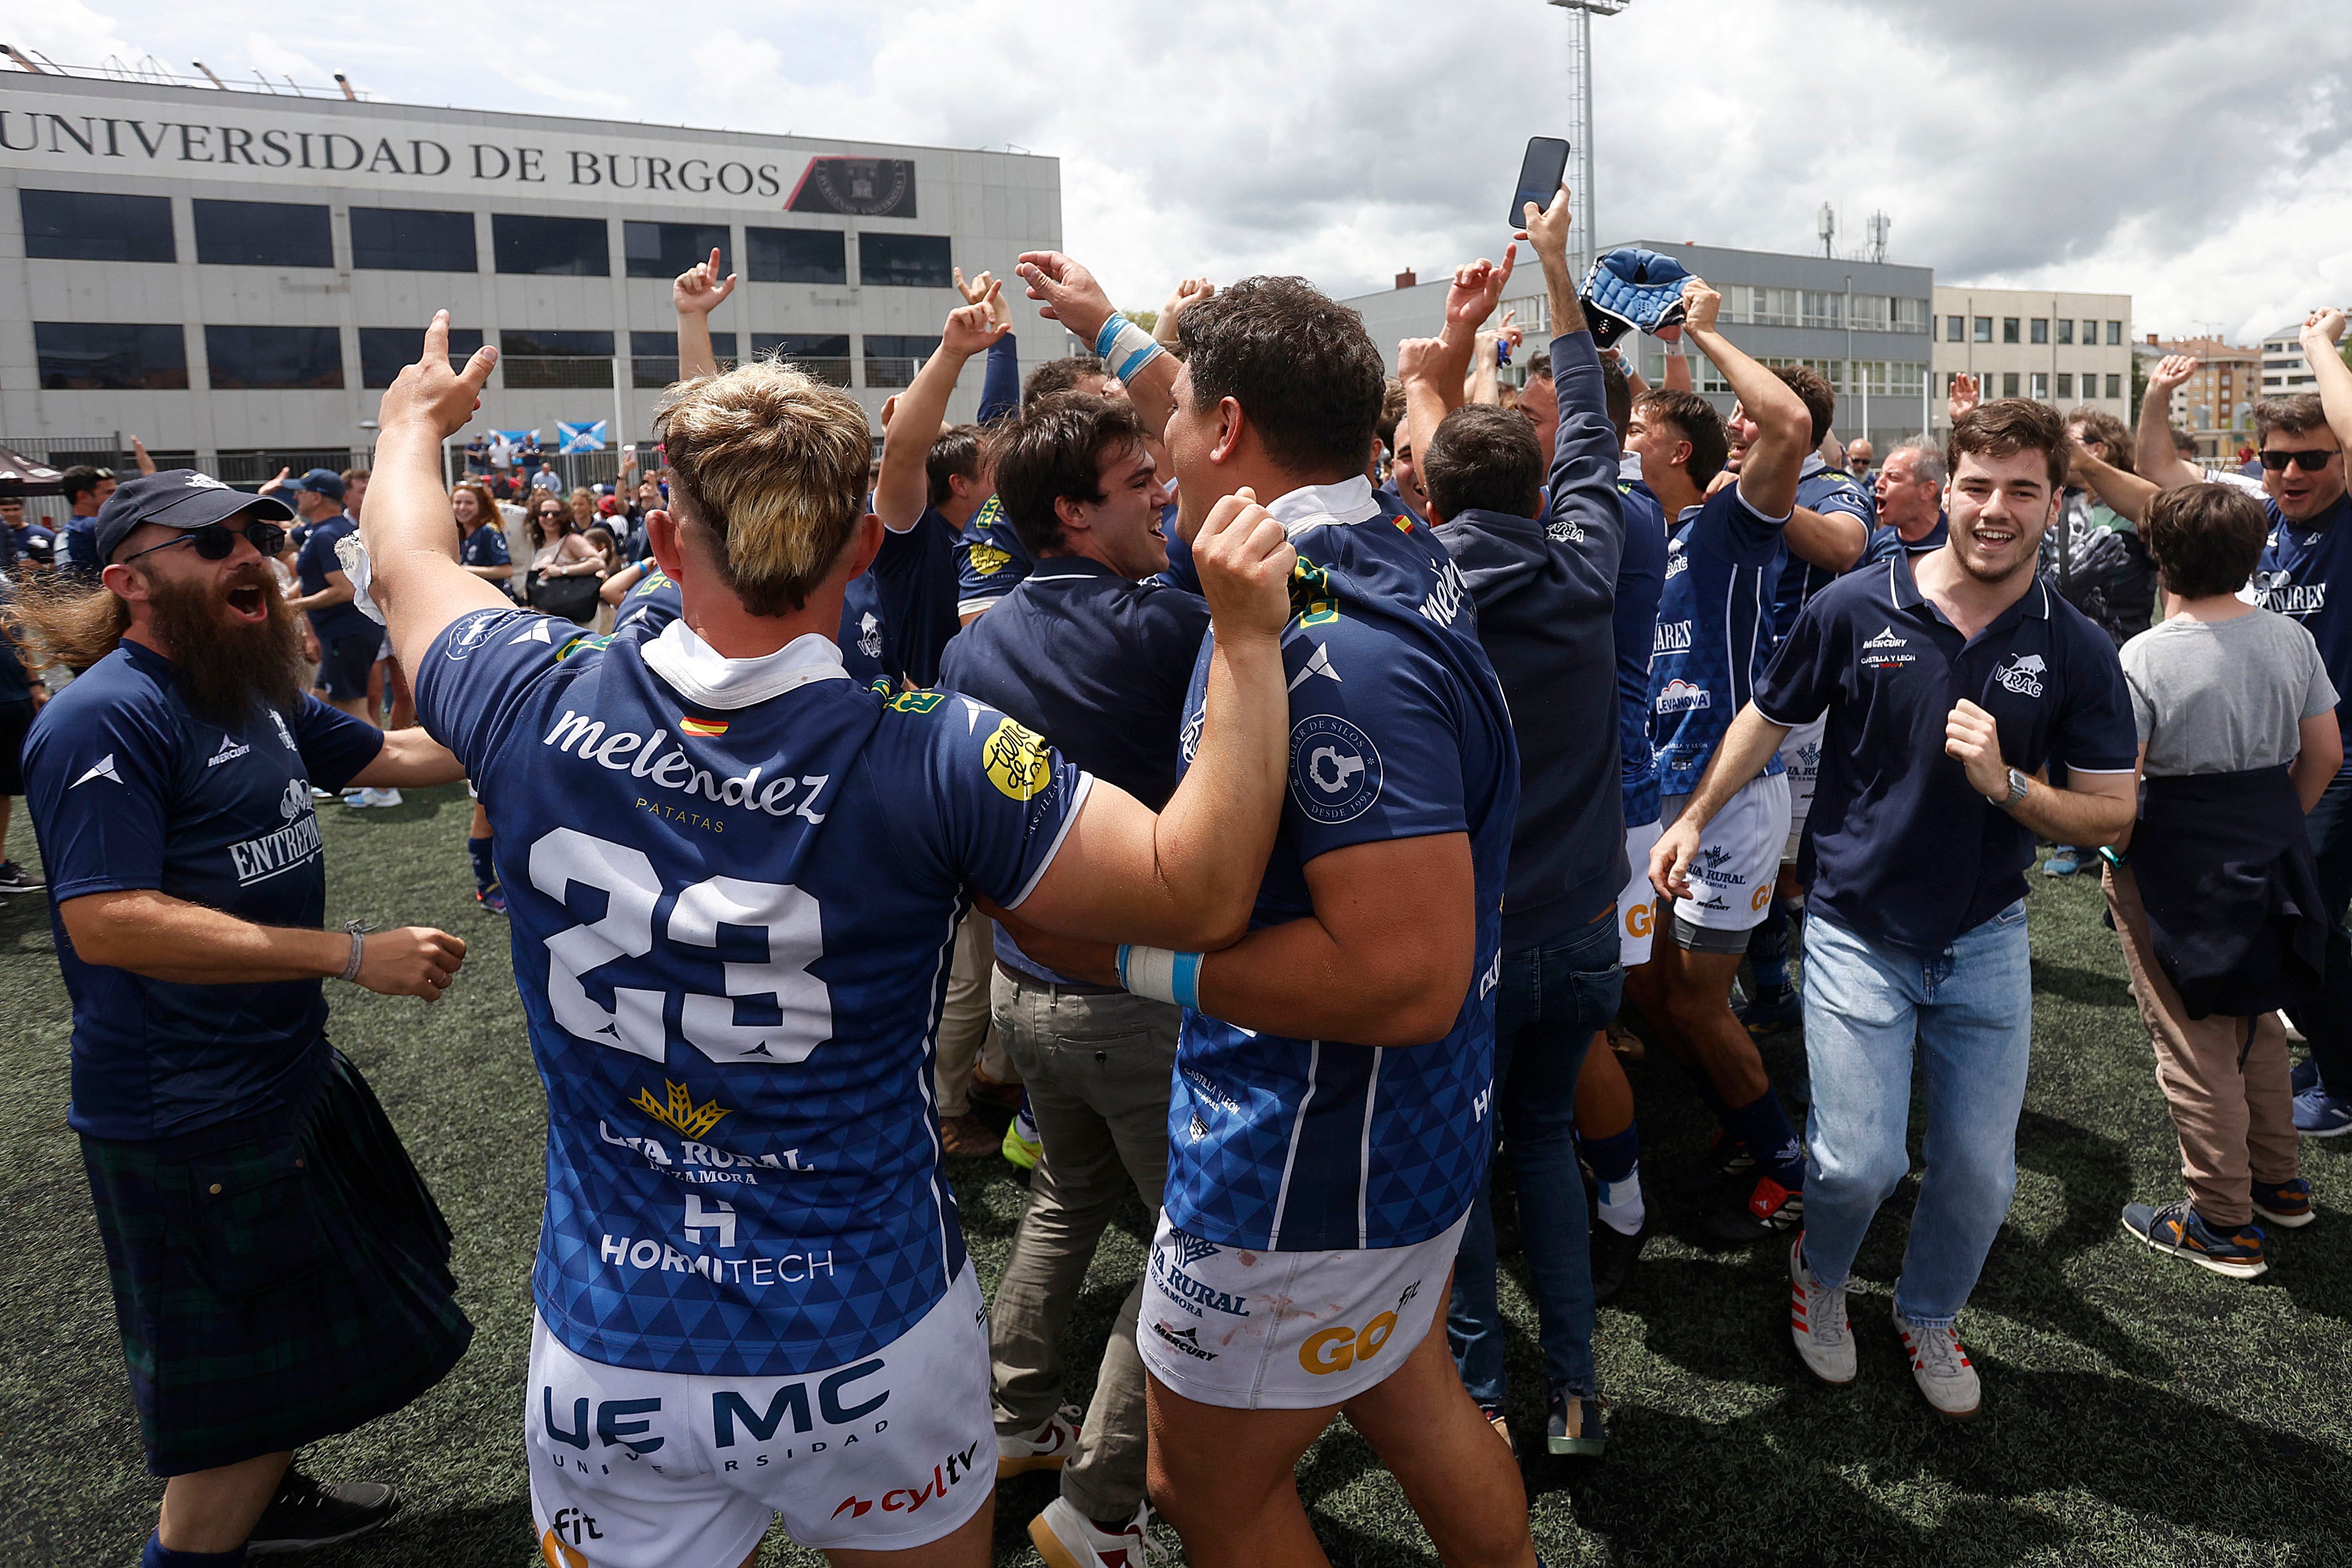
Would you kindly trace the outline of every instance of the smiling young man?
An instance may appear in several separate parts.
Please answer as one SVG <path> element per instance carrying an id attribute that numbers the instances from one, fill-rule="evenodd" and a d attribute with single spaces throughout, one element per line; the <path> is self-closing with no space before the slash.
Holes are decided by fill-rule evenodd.
<path id="1" fill-rule="evenodd" d="M 850 680 L 834 641 L 846 589 L 882 547 L 883 521 L 865 510 L 868 420 L 853 397 L 770 361 L 675 387 L 656 425 L 675 476 L 671 510 L 648 518 L 654 557 L 678 587 L 683 613 L 658 634 L 597 638 L 511 606 L 457 563 L 437 470 L 441 440 L 464 426 L 496 358 L 487 348 L 453 372 L 444 313 L 386 396 L 365 528 L 375 595 L 417 680 L 422 722 L 452 739 L 494 820 L 513 934 L 515 974 L 549 1105 L 548 1184 L 525 1415 L 534 1514 L 547 1560 L 569 1561 L 582 1517 L 598 1520 L 597 1568 L 730 1568 L 749 1562 L 778 1513 L 797 1543 L 863 1563 L 894 1553 L 912 1568 L 975 1568 L 988 1561 L 994 1462 L 982 1302 L 941 1166 L 930 1067 L 956 928 L 977 893 L 1049 930 L 1213 947 L 1239 936 L 1278 820 L 1285 712 L 1279 646 L 1292 552 L 1270 517 L 1236 499 L 1205 520 L 1196 557 L 1216 628 L 1200 761 L 1157 816 L 999 711 L 940 691 L 886 696 Z M 961 307 L 954 331 L 980 331 L 985 312 Z"/>
<path id="2" fill-rule="evenodd" d="M 2034 575 L 2037 546 L 2055 515 L 2068 465 L 2067 437 L 2056 412 L 2036 403 L 2007 399 L 1964 415 L 1950 437 L 1950 542 L 1941 551 L 1871 566 L 1832 584 L 1802 614 L 1721 743 L 1690 805 L 1653 851 L 1653 877 L 1682 895 L 1708 820 L 1769 763 L 1790 728 L 1826 714 L 1808 916 L 1804 1027 L 1812 1087 L 1801 1232 L 1790 1247 L 1793 1339 L 1806 1367 L 1825 1382 L 1843 1385 L 1858 1373 L 1844 1307 L 1854 1259 L 1872 1217 L 1909 1171 L 1906 1138 L 1915 1046 L 1927 1075 L 1927 1164 L 1892 1310 L 1919 1387 L 1938 1414 L 1962 1419 L 1979 1410 L 1979 1383 L 1954 1328 L 2009 1206 L 2031 1041 L 2032 988 L 2023 898 L 2036 833 L 2068 843 L 2107 844 L 2131 821 L 2137 739 L 2121 669 L 2109 638 Z M 2053 754 L 2069 763 L 2069 787 L 2055 790 L 2039 777 Z"/>
<path id="3" fill-rule="evenodd" d="M 2252 585 L 2255 604 L 2299 621 L 2314 637 L 2339 696 L 2338 722 L 2352 735 L 2352 492 L 2347 492 L 2346 451 L 2352 448 L 2352 374 L 2336 352 L 2347 321 L 2341 310 L 2313 311 L 2302 331 L 2302 346 L 2320 392 L 2265 400 L 2254 409 L 2270 529 Z M 2322 994 L 2293 1016 L 2310 1042 L 2311 1055 L 2294 1072 L 2294 1125 L 2305 1136 L 2332 1137 L 2352 1132 L 2352 944 L 2342 930 L 2347 903 L 2352 901 L 2352 769 L 2338 773 L 2306 818 L 2326 911 L 2334 921 Z"/>
<path id="4" fill-rule="evenodd" d="M 1131 1190 L 1156 1221 L 1168 1161 L 1167 1112 L 1181 1011 L 1173 1004 L 1061 973 L 1025 953 L 1000 929 L 995 938 L 992 1010 L 995 1028 L 1023 1080 L 1043 1147 L 990 1320 L 1000 1472 L 1060 1468 L 1059 1496 L 1029 1526 L 1048 1563 L 1141 1564 L 1146 1442 L 1144 1371 L 1134 1343 L 1142 1279 L 1120 1305 L 1083 1423 L 1061 1417 L 1065 1333 L 1099 1238 Z M 1073 393 L 1035 401 L 992 439 L 991 455 L 1003 515 L 1021 535 L 1029 569 L 1020 583 L 947 646 L 940 686 L 993 704 L 1053 742 L 1070 762 L 1159 809 L 1180 781 L 1179 735 L 1192 670 L 1212 617 L 1200 595 L 1150 581 L 1168 565 L 1160 512 L 1167 498 L 1135 411 L 1126 401 Z"/>
<path id="5" fill-rule="evenodd" d="M 301 693 L 298 627 L 268 567 L 282 544 L 286 506 L 184 468 L 135 479 L 116 490 L 89 529 L 99 581 L 28 599 L 22 611 L 47 647 L 83 674 L 42 710 L 24 750 L 30 808 L 50 880 L 53 932 L 73 1013 L 70 1126 L 81 1140 L 149 1469 L 168 1479 L 146 1568 L 224 1568 L 253 1551 L 297 1551 L 373 1530 L 398 1506 L 387 1484 L 324 1487 L 288 1469 L 294 1448 L 395 1410 L 435 1384 L 462 1355 L 472 1330 L 454 1300 L 447 1227 L 363 1079 L 329 1041 L 322 980 L 336 977 L 378 993 L 436 999 L 462 963 L 465 943 L 435 929 L 324 931 L 325 858 L 310 784 L 425 785 L 457 779 L 456 760 L 417 729 L 389 735 Z"/>

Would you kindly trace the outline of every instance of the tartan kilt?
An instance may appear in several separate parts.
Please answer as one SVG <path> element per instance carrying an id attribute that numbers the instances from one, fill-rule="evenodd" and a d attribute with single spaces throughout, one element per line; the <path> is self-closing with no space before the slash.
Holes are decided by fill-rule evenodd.
<path id="1" fill-rule="evenodd" d="M 297 1117 L 254 1136 L 250 1123 L 220 1139 L 198 1135 L 155 1143 L 81 1139 L 149 1471 L 164 1477 L 230 1465 L 349 1430 L 404 1405 L 437 1383 L 461 1358 L 474 1330 L 456 1301 L 448 1226 L 373 1093 L 352 1064 L 332 1048 L 324 1083 Z"/>

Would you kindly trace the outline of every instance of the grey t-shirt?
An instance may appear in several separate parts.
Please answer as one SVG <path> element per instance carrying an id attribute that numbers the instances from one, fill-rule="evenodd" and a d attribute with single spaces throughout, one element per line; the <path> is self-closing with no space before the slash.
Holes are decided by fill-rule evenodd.
<path id="1" fill-rule="evenodd" d="M 2298 621 L 2260 609 L 2220 623 L 2173 617 L 2129 639 L 2120 654 L 2150 777 L 2251 771 L 2289 763 L 2300 753 L 2299 721 L 2332 711 L 2338 700 L 2312 636 Z"/>

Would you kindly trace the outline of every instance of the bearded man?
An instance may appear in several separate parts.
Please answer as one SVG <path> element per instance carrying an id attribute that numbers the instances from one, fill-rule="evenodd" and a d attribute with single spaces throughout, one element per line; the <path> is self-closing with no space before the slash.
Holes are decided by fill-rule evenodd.
<path id="1" fill-rule="evenodd" d="M 289 1470 L 292 1449 L 404 1406 L 446 1374 L 467 1345 L 472 1327 L 455 1302 L 447 1226 L 365 1081 L 327 1039 L 322 980 L 336 977 L 381 994 L 437 999 L 462 963 L 465 943 L 436 929 L 322 931 L 327 888 L 311 785 L 423 786 L 460 777 L 455 759 L 418 728 L 385 733 L 302 693 L 299 631 L 269 572 L 291 511 L 183 468 L 121 484 L 91 527 L 100 577 L 26 597 L 18 613 L 28 631 L 81 675 L 36 720 L 23 755 L 27 795 L 49 881 L 53 931 L 73 1011 L 70 1125 L 80 1135 L 149 1469 L 167 1480 L 147 1568 L 204 1568 L 351 1538 L 382 1524 L 399 1500 L 383 1483 L 324 1486 Z"/>

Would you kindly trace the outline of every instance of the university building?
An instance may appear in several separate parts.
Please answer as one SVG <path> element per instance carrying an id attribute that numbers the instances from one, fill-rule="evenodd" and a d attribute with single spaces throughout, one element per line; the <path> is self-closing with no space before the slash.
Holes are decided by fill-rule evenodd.
<path id="1" fill-rule="evenodd" d="M 38 458 L 100 461 L 137 434 L 162 464 L 195 463 L 241 484 L 291 467 L 364 461 L 380 398 L 438 307 L 452 311 L 454 353 L 492 342 L 503 355 L 475 425 L 555 436 L 557 423 L 605 421 L 608 438 L 642 441 L 677 355 L 668 280 L 716 247 L 743 282 L 711 320 L 722 359 L 776 352 L 856 395 L 872 416 L 936 345 L 957 268 L 1007 277 L 1019 252 L 1061 245 L 1059 163 L 1051 157 L 592 121 L 28 71 L 0 76 L 0 287 L 12 304 L 0 321 L 0 440 Z M 1024 352 L 1038 359 L 1063 352 L 1066 335 L 1008 289 Z M 965 374 L 950 417 L 977 411 L 978 366 Z"/>
<path id="2" fill-rule="evenodd" d="M 2065 413 L 2087 405 L 2132 422 L 2134 342 L 2131 323 L 2131 295 L 1940 286 L 1935 290 L 1935 428 L 1948 434 L 1950 421 L 1945 405 L 1953 383 L 1962 373 L 1976 377 L 1983 400 L 2023 396 L 2052 405 Z"/>

